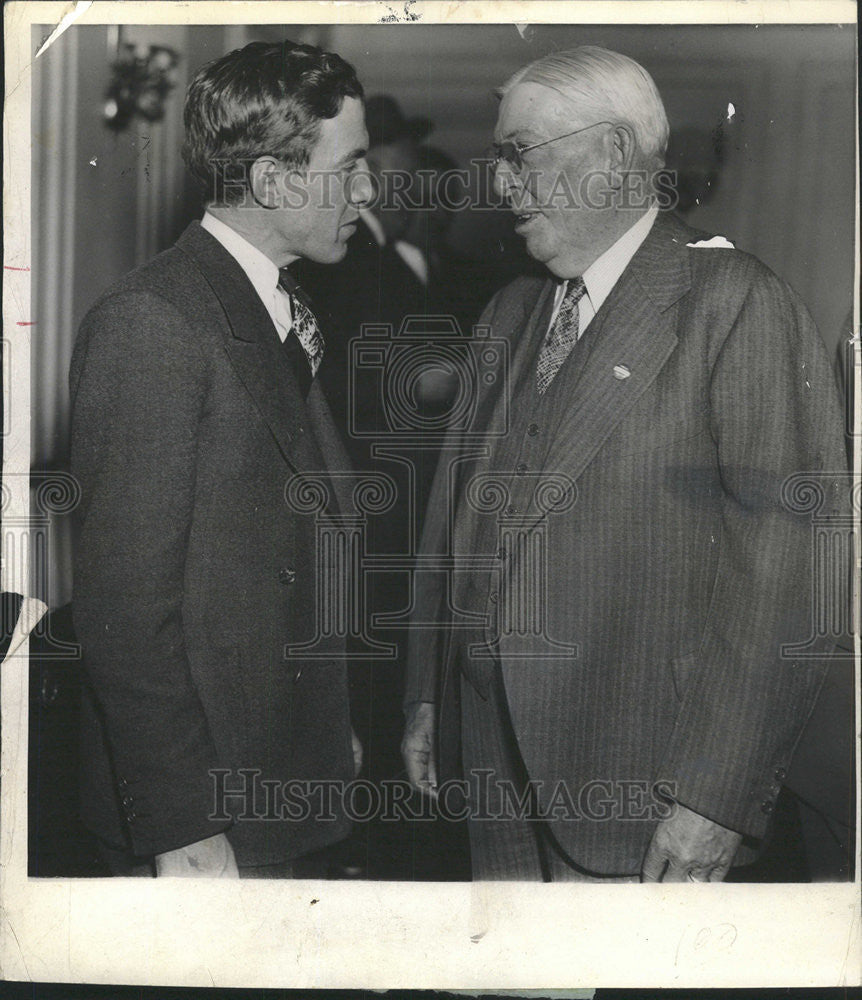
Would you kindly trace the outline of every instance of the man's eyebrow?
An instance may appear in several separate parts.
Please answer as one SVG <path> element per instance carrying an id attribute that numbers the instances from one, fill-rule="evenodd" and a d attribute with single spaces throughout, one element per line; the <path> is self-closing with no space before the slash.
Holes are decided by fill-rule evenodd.
<path id="1" fill-rule="evenodd" d="M 519 137 L 522 144 L 528 144 L 532 138 L 540 135 L 529 125 L 512 129 L 502 137 L 502 141 L 516 141 L 515 136 Z"/>
<path id="2" fill-rule="evenodd" d="M 340 159 L 339 163 L 346 163 L 363 157 L 367 154 L 367 149 L 360 147 L 358 147 Z"/>

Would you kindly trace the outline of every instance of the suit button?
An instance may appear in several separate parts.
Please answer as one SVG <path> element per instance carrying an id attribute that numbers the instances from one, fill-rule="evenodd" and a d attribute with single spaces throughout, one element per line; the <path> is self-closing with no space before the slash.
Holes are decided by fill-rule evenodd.
<path id="1" fill-rule="evenodd" d="M 137 818 L 137 814 L 134 810 L 130 810 L 126 812 L 126 817 L 129 822 L 133 822 Z"/>
<path id="2" fill-rule="evenodd" d="M 296 571 L 291 568 L 287 567 L 279 570 L 278 576 L 279 582 L 283 585 L 292 585 L 296 579 Z"/>
<path id="3" fill-rule="evenodd" d="M 496 550 L 495 557 L 500 561 L 505 561 L 507 557 L 506 551 L 502 546 Z"/>
<path id="4" fill-rule="evenodd" d="M 780 767 L 775 769 L 774 775 L 776 780 L 780 782 L 784 781 L 786 777 L 786 770 Z"/>
<path id="5" fill-rule="evenodd" d="M 528 427 L 527 432 L 530 437 L 534 437 L 538 435 L 540 429 L 538 423 L 531 423 Z"/>
<path id="6" fill-rule="evenodd" d="M 122 803 L 124 807 L 128 808 L 132 806 L 134 801 L 132 797 L 127 795 L 122 798 Z"/>
<path id="7" fill-rule="evenodd" d="M 773 802 L 768 799 L 761 804 L 761 808 L 762 812 L 768 815 L 774 812 L 775 806 Z"/>
<path id="8" fill-rule="evenodd" d="M 120 790 L 125 790 L 128 786 L 127 780 L 122 777 L 118 779 L 117 783 Z"/>
<path id="9" fill-rule="evenodd" d="M 515 515 L 517 512 L 517 507 L 511 504 L 506 507 L 505 511 L 506 515 L 511 516 Z"/>
<path id="10" fill-rule="evenodd" d="M 528 468 L 526 464 L 522 462 L 516 466 L 516 473 L 520 475 L 526 473 Z"/>
<path id="11" fill-rule="evenodd" d="M 295 672 L 293 677 L 294 683 L 298 683 L 302 676 L 303 672 L 303 668 L 299 667 Z"/>
<path id="12" fill-rule="evenodd" d="M 492 604 L 497 604 L 498 600 L 498 594 L 495 592 L 490 593 L 488 600 Z"/>

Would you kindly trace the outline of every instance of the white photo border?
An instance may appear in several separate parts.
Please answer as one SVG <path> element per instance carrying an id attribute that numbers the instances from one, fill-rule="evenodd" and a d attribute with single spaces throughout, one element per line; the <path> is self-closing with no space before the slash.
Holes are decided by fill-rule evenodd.
<path id="1" fill-rule="evenodd" d="M 228 987 L 486 989 L 697 987 L 853 986 L 862 978 L 858 835 L 854 883 L 809 885 L 653 885 L 631 886 L 350 882 L 33 879 L 27 877 L 27 749 L 28 677 L 25 646 L 2 667 L 2 800 L 0 806 L 0 969 L 4 978 L 18 980 Z M 227 2 L 26 3 L 21 0 L 6 5 L 6 100 L 4 142 L 4 366 L 9 366 L 9 409 L 13 421 L 5 441 L 3 472 L 11 492 L 7 512 L 24 523 L 28 515 L 30 343 L 30 180 L 32 24 L 59 24 L 67 16 L 77 25 L 104 23 L 374 23 L 392 14 L 414 25 L 449 22 L 492 23 L 856 23 L 856 5 L 838 0 L 783 2 L 477 2 L 259 3 Z M 4 590 L 21 588 L 5 565 Z M 859 720 L 859 650 L 856 646 L 856 716 Z M 855 232 L 858 286 L 859 209 Z M 860 329 L 857 299 L 853 327 Z"/>

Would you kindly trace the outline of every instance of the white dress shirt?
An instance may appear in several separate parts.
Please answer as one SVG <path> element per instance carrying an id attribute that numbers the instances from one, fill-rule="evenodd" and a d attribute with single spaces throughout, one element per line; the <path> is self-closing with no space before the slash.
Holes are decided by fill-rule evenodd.
<path id="1" fill-rule="evenodd" d="M 579 302 L 579 339 L 592 320 L 650 231 L 658 212 L 657 206 L 653 206 L 641 217 L 607 250 L 588 267 L 582 275 L 586 290 Z M 552 328 L 560 308 L 567 286 L 564 280 L 556 290 L 553 310 L 548 329 Z"/>
<path id="2" fill-rule="evenodd" d="M 283 343 L 292 329 L 292 315 L 289 295 L 279 285 L 279 270 L 274 262 L 228 225 L 206 211 L 200 225 L 222 244 L 245 272 L 272 319 L 280 339 Z"/>

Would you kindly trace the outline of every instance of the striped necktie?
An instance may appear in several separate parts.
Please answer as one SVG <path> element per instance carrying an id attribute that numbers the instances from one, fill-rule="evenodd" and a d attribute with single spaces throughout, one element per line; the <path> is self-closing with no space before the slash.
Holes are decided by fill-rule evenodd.
<path id="1" fill-rule="evenodd" d="M 325 343 L 316 318 L 311 308 L 310 300 L 286 269 L 280 269 L 279 285 L 290 297 L 292 320 L 291 332 L 297 337 L 305 353 L 313 377 L 316 375 L 323 358 Z"/>
<path id="2" fill-rule="evenodd" d="M 567 287 L 555 321 L 543 344 L 536 370 L 536 387 L 540 395 L 544 394 L 576 343 L 579 335 L 579 310 L 578 303 L 587 290 L 582 277 L 575 277 L 567 281 Z"/>

